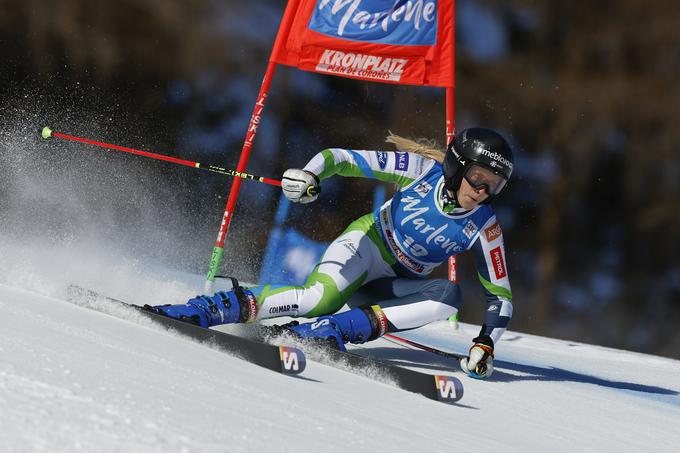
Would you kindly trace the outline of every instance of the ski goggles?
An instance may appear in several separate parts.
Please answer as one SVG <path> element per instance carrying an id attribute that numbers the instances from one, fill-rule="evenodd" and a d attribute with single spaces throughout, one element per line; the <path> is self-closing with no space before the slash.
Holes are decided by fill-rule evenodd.
<path id="1" fill-rule="evenodd" d="M 507 183 L 507 179 L 505 177 L 477 164 L 473 164 L 465 171 L 464 176 L 465 180 L 476 190 L 483 188 L 485 188 L 488 195 L 498 195 L 503 189 Z"/>

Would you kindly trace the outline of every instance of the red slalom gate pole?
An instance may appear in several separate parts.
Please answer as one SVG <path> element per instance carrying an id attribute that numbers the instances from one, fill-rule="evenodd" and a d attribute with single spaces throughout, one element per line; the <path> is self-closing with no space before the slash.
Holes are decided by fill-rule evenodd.
<path id="1" fill-rule="evenodd" d="M 446 129 L 447 145 L 453 140 L 455 129 L 455 115 L 454 92 L 454 87 L 446 87 Z M 457 265 L 457 256 L 451 256 L 448 260 L 448 280 L 455 284 L 458 284 Z M 458 312 L 450 317 L 449 316 L 449 321 L 457 323 L 458 321 Z"/>
<path id="2" fill-rule="evenodd" d="M 446 88 L 446 131 L 447 145 L 453 140 L 455 132 L 455 56 L 455 44 L 452 48 L 453 55 L 451 61 L 452 69 L 454 76 L 454 80 L 451 86 Z M 457 268 L 457 261 L 456 256 L 453 256 L 448 259 L 448 279 L 456 285 L 458 281 Z M 449 318 L 450 321 L 458 322 L 458 312 Z M 454 13 L 453 21 L 454 37 L 455 35 L 455 12 Z M 455 2 L 454 0 L 454 12 L 455 11 Z"/>
<path id="3" fill-rule="evenodd" d="M 232 184 L 220 227 L 210 260 L 209 268 L 204 287 L 205 293 L 209 294 L 213 292 L 214 280 L 218 273 L 223 258 L 224 250 L 224 245 L 229 229 L 231 221 L 240 189 L 241 183 L 241 179 L 235 179 Z M 269 63 L 266 73 L 251 119 L 236 171 L 239 172 L 245 171 L 249 159 L 252 146 L 265 104 L 273 75 L 275 72 L 275 63 Z"/>
<path id="4" fill-rule="evenodd" d="M 289 0 L 278 31 L 263 80 L 246 134 L 241 154 L 236 171 L 241 172 L 245 171 L 250 155 L 251 149 L 260 123 L 270 87 L 276 70 L 276 63 L 272 61 L 274 55 L 278 53 L 284 39 L 288 35 L 300 0 Z M 241 179 L 235 179 L 232 184 L 219 231 L 212 254 L 204 289 L 207 294 L 213 293 L 214 280 L 218 273 L 223 257 L 225 240 L 227 236 L 241 185 Z"/>
<path id="5" fill-rule="evenodd" d="M 83 143 L 103 148 L 116 150 L 128 153 L 173 163 L 212 172 L 243 179 L 248 179 L 279 187 L 281 186 L 281 182 L 277 180 L 236 171 L 212 165 L 208 165 L 173 157 L 117 145 L 93 140 L 53 131 L 48 127 L 44 127 L 41 132 L 43 138 L 48 139 L 53 137 L 70 141 Z"/>
<path id="6" fill-rule="evenodd" d="M 454 87 L 446 87 L 446 130 L 447 146 L 453 138 L 455 131 L 455 114 L 454 91 Z M 448 278 L 452 283 L 457 283 L 458 279 L 457 272 L 457 261 L 455 256 L 453 256 L 448 259 Z M 457 320 L 457 314 L 455 315 Z"/>

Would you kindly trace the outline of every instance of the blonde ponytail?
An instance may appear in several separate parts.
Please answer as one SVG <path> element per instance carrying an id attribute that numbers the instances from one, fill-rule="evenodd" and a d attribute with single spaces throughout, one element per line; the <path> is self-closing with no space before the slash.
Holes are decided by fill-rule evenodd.
<path id="1" fill-rule="evenodd" d="M 443 164 L 445 154 L 445 150 L 440 149 L 436 141 L 432 139 L 420 138 L 414 140 L 402 137 L 394 134 L 390 131 L 385 141 L 394 144 L 399 151 L 410 152 L 422 155 Z"/>

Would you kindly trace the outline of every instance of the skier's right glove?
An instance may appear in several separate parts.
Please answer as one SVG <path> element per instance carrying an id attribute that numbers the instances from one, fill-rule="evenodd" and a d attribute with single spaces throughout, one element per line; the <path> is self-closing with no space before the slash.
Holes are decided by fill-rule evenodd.
<path id="1" fill-rule="evenodd" d="M 473 339 L 474 345 L 470 348 L 468 357 L 460 359 L 461 368 L 471 377 L 478 379 L 487 379 L 493 372 L 493 358 L 494 346 L 492 338 L 486 334 Z"/>
<path id="2" fill-rule="evenodd" d="M 284 194 L 291 202 L 309 203 L 317 199 L 320 192 L 320 181 L 317 175 L 309 171 L 298 169 L 289 169 L 284 172 L 281 182 L 281 186 Z"/>

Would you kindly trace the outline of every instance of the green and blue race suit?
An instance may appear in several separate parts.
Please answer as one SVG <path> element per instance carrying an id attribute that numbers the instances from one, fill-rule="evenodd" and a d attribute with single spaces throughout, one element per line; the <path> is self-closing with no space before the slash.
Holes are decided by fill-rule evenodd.
<path id="1" fill-rule="evenodd" d="M 316 155 L 304 168 L 323 180 L 334 175 L 369 178 L 395 183 L 399 188 L 391 199 L 373 213 L 364 216 L 351 223 L 341 235 L 332 242 L 303 286 L 277 285 L 264 285 L 252 288 L 260 306 L 258 319 L 285 315 L 311 317 L 337 312 L 354 296 L 359 300 L 362 293 L 370 294 L 370 302 L 379 304 L 389 321 L 391 331 L 410 329 L 438 320 L 446 319 L 460 308 L 461 298 L 458 286 L 444 279 L 427 279 L 433 269 L 453 256 L 468 250 L 474 255 L 478 275 L 486 297 L 486 312 L 482 334 L 489 334 L 496 342 L 505 330 L 512 315 L 512 296 L 507 270 L 502 230 L 490 205 L 480 205 L 469 211 L 444 203 L 444 180 L 441 163 L 417 154 L 404 152 L 365 151 L 330 148 Z"/>

